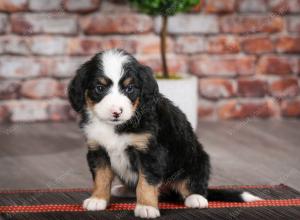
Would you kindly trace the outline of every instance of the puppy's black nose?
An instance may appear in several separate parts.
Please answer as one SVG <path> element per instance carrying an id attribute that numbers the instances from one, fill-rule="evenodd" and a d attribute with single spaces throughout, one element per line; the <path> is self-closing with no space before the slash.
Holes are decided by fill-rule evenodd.
<path id="1" fill-rule="evenodd" d="M 116 110 L 112 112 L 113 117 L 117 119 L 117 117 L 118 119 L 123 111 L 123 110 L 121 107 L 120 109 L 116 111 Z"/>
<path id="2" fill-rule="evenodd" d="M 120 114 L 121 113 L 115 112 L 112 113 L 114 118 L 119 118 Z"/>

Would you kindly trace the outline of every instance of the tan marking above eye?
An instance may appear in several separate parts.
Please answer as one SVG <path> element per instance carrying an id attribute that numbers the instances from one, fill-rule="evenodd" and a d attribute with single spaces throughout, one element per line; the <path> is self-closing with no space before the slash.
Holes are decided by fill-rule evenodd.
<path id="1" fill-rule="evenodd" d="M 108 85 L 108 83 L 107 79 L 103 78 L 105 77 L 100 77 L 99 79 L 98 77 L 99 82 L 103 85 Z"/>
<path id="2" fill-rule="evenodd" d="M 132 78 L 130 77 L 128 78 L 123 81 L 123 85 L 126 87 L 127 86 L 132 82 Z"/>

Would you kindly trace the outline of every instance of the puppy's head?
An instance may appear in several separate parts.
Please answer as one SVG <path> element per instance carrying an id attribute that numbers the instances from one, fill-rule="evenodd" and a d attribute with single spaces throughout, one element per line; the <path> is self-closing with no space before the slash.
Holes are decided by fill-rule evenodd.
<path id="1" fill-rule="evenodd" d="M 68 94 L 70 102 L 75 111 L 80 112 L 88 111 L 100 120 L 110 124 L 118 125 L 123 123 L 130 119 L 141 105 L 146 105 L 151 103 L 158 93 L 158 86 L 153 76 L 150 68 L 139 63 L 133 56 L 122 50 L 113 49 L 97 54 L 90 60 L 85 63 L 78 69 L 76 74 L 69 86 L 69 90 Z"/>

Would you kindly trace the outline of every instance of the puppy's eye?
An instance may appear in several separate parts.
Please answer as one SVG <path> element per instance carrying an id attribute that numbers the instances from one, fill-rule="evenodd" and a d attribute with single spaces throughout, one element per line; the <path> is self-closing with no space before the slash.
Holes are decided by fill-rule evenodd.
<path id="1" fill-rule="evenodd" d="M 135 87 L 131 84 L 129 85 L 125 88 L 125 92 L 129 94 L 133 92 L 134 88 Z"/>
<path id="2" fill-rule="evenodd" d="M 102 85 L 97 85 L 95 88 L 95 92 L 98 94 L 100 94 L 104 91 L 105 87 Z"/>

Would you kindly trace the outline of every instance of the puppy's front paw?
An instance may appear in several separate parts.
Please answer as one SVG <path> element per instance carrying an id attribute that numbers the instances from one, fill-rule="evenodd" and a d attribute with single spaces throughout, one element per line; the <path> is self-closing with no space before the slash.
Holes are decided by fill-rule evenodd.
<path id="1" fill-rule="evenodd" d="M 143 205 L 139 204 L 137 204 L 135 208 L 134 213 L 136 217 L 147 218 L 155 218 L 160 216 L 160 213 L 158 209 L 154 207 L 150 206 Z"/>
<path id="2" fill-rule="evenodd" d="M 185 206 L 189 207 L 190 208 L 207 208 L 208 206 L 208 202 L 206 198 L 198 194 L 193 194 L 189 196 L 185 199 Z"/>
<path id="3" fill-rule="evenodd" d="M 85 200 L 84 200 L 83 204 L 83 208 L 84 208 L 91 211 L 102 210 L 106 209 L 107 205 L 107 201 L 103 199 L 99 199 L 94 197 L 91 197 L 89 198 Z"/>

